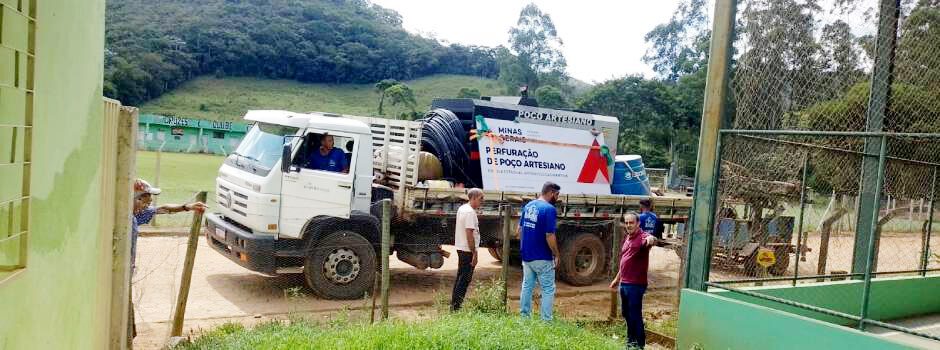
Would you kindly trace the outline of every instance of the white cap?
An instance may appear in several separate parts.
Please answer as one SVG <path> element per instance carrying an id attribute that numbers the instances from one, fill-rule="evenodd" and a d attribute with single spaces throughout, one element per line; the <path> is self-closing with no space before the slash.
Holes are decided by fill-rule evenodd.
<path id="1" fill-rule="evenodd" d="M 149 183 L 142 179 L 137 179 L 134 185 L 134 193 L 135 197 L 143 194 L 147 194 L 158 195 L 161 193 L 161 189 L 151 186 Z"/>

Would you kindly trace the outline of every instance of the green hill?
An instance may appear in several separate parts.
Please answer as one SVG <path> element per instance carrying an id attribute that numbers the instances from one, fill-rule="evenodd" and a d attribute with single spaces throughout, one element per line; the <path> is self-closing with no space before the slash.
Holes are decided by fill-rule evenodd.
<path id="1" fill-rule="evenodd" d="M 204 76 L 193 80 L 166 94 L 141 106 L 141 112 L 190 118 L 233 121 L 240 120 L 246 111 L 252 109 L 281 109 L 301 112 L 317 111 L 368 116 L 376 116 L 379 97 L 371 84 L 307 84 L 289 80 L 273 80 L 250 78 L 224 78 L 220 79 Z M 419 112 L 425 111 L 433 98 L 454 98 L 462 87 L 475 88 L 485 95 L 500 95 L 500 84 L 495 80 L 469 76 L 453 75 L 434 75 L 405 82 L 414 90 Z M 384 115 L 392 117 L 407 111 L 403 106 L 392 106 L 386 99 Z"/>
<path id="2" fill-rule="evenodd" d="M 310 83 L 367 83 L 389 78 L 404 80 L 439 74 L 457 74 L 496 77 L 499 71 L 496 59 L 498 48 L 444 43 L 407 32 L 398 13 L 364 0 L 108 0 L 106 11 L 105 65 L 103 93 L 131 105 L 140 104 L 173 90 L 194 77 L 205 75 L 289 79 Z"/>

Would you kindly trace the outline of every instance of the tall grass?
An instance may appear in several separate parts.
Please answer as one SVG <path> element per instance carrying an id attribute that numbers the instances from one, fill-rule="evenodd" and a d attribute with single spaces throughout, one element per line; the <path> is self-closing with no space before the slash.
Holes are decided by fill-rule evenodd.
<path id="1" fill-rule="evenodd" d="M 354 322 L 321 324 L 301 320 L 290 322 L 276 321 L 262 324 L 250 329 L 237 324 L 226 324 L 193 341 L 180 349 L 437 349 L 622 349 L 624 341 L 606 337 L 564 321 L 545 322 L 538 320 L 527 320 L 514 316 L 489 314 L 469 311 L 443 316 L 436 319 L 416 322 L 390 321 L 370 325 Z"/>

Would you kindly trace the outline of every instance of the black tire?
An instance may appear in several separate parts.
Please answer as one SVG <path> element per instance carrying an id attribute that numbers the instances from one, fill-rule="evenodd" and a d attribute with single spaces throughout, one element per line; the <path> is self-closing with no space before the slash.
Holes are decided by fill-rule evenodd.
<path id="1" fill-rule="evenodd" d="M 501 248 L 488 248 L 488 250 L 491 256 L 496 260 L 501 262 L 502 260 Z"/>
<path id="2" fill-rule="evenodd" d="M 304 266 L 304 274 L 306 283 L 317 296 L 327 299 L 358 299 L 371 289 L 376 274 L 377 264 L 376 253 L 371 243 L 361 235 L 350 231 L 337 231 L 322 238 L 309 247 Z"/>
<path id="3" fill-rule="evenodd" d="M 587 233 L 582 233 L 566 240 L 562 246 L 560 253 L 560 258 L 559 275 L 562 280 L 574 286 L 584 286 L 592 284 L 601 278 L 607 270 L 607 263 L 609 253 L 605 244 L 598 235 Z"/>

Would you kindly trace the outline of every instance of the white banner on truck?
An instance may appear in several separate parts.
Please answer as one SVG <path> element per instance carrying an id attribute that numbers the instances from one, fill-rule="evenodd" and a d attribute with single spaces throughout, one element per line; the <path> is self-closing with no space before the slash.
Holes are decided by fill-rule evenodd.
<path id="1" fill-rule="evenodd" d="M 560 185 L 564 194 L 610 194 L 610 175 L 608 171 L 607 159 L 601 148 L 604 143 L 603 134 L 590 131 L 486 118 L 482 124 L 477 119 L 477 130 L 488 130 L 490 133 L 481 133 L 478 137 L 482 178 L 485 189 L 493 190 L 529 192 L 539 192 L 546 181 L 551 181 Z"/>

